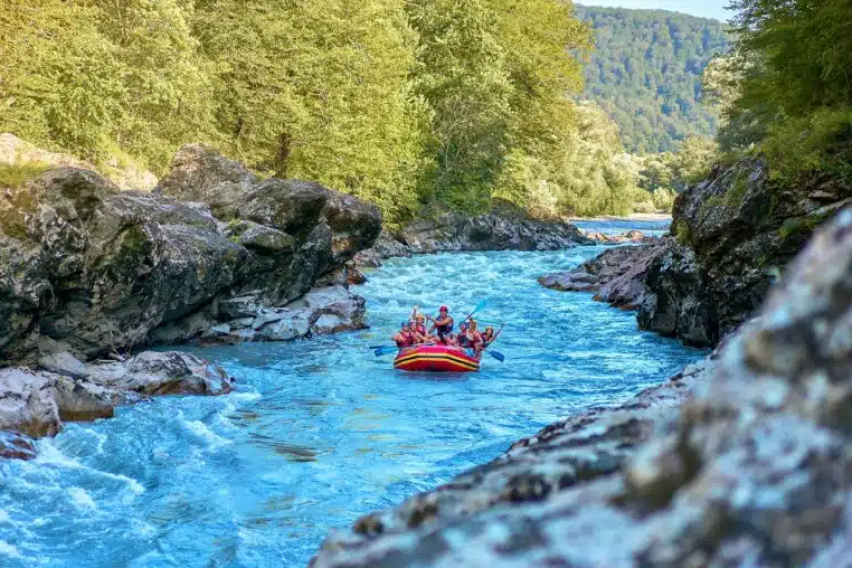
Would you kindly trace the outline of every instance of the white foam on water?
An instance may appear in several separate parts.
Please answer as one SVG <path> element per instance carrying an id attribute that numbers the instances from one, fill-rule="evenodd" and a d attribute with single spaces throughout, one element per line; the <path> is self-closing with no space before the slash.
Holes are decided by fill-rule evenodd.
<path id="1" fill-rule="evenodd" d="M 16 547 L 9 543 L 4 540 L 0 540 L 0 555 L 12 558 L 18 559 L 22 559 L 23 557 L 17 547 Z"/>
<path id="2" fill-rule="evenodd" d="M 57 466 L 68 469 L 82 470 L 92 474 L 127 483 L 129 491 L 137 495 L 145 492 L 145 488 L 138 481 L 125 475 L 106 472 L 88 466 L 63 454 L 52 442 L 44 443 L 37 458 L 29 463 L 47 465 Z"/>
<path id="3" fill-rule="evenodd" d="M 214 432 L 205 424 L 198 420 L 191 421 L 183 420 L 182 423 L 187 429 L 197 436 L 207 441 L 211 449 L 215 449 L 232 443 L 232 441 L 218 435 Z"/>
<path id="4" fill-rule="evenodd" d="M 11 518 L 7 511 L 4 509 L 0 509 L 0 523 L 12 523 Z"/>
<path id="5" fill-rule="evenodd" d="M 67 490 L 73 502 L 79 509 L 86 509 L 94 511 L 98 510 L 97 504 L 88 493 L 84 489 L 77 487 L 72 487 Z"/>
<path id="6" fill-rule="evenodd" d="M 228 398 L 241 401 L 254 401 L 263 397 L 258 391 L 253 389 L 253 390 L 246 392 L 239 392 L 230 394 Z"/>

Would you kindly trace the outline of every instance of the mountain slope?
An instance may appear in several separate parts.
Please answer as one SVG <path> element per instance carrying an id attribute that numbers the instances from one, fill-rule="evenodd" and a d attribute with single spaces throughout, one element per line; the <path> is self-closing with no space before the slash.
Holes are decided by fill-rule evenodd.
<path id="1" fill-rule="evenodd" d="M 637 153 L 671 151 L 686 137 L 697 134 L 711 136 L 715 133 L 717 120 L 712 111 L 699 104 L 701 96 L 701 73 L 713 56 L 728 52 L 729 44 L 725 24 L 714 20 L 661 10 L 637 10 L 595 7 L 576 5 L 577 16 L 592 26 L 596 47 L 586 67 L 586 96 L 598 102 L 619 125 L 626 150 Z"/>

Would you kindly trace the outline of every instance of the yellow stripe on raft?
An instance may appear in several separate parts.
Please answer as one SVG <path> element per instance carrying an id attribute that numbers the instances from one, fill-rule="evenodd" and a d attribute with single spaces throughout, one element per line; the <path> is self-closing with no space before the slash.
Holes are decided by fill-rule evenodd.
<path id="1" fill-rule="evenodd" d="M 401 358 L 400 358 L 395 361 L 395 367 L 410 363 L 421 361 L 449 361 L 471 370 L 478 370 L 480 364 L 447 354 L 415 354 Z"/>

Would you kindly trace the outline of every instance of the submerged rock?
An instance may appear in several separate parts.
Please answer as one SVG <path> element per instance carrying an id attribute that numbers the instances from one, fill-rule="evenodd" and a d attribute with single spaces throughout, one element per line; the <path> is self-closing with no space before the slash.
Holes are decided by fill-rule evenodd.
<path id="1" fill-rule="evenodd" d="M 32 440 L 25 436 L 15 432 L 6 432 L 0 431 L 0 459 L 7 459 L 30 460 L 36 457 L 36 449 Z"/>
<path id="2" fill-rule="evenodd" d="M 553 425 L 514 445 L 506 455 L 431 492 L 411 498 L 400 506 L 359 520 L 350 531 L 330 536 L 313 562 L 314 568 L 393 566 L 517 567 L 522 566 L 846 566 L 852 541 L 852 427 L 852 357 L 852 208 L 819 233 L 795 261 L 763 307 L 758 318 L 725 341 L 711 358 L 677 376 L 664 387 L 645 393 L 621 408 L 592 410 Z"/>

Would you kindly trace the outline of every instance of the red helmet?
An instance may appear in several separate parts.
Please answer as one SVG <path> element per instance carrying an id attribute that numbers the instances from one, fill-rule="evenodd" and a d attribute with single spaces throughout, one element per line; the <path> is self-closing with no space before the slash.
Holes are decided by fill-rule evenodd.
<path id="1" fill-rule="evenodd" d="M 448 312 L 448 307 L 445 305 L 441 305 L 439 309 L 440 312 Z"/>

